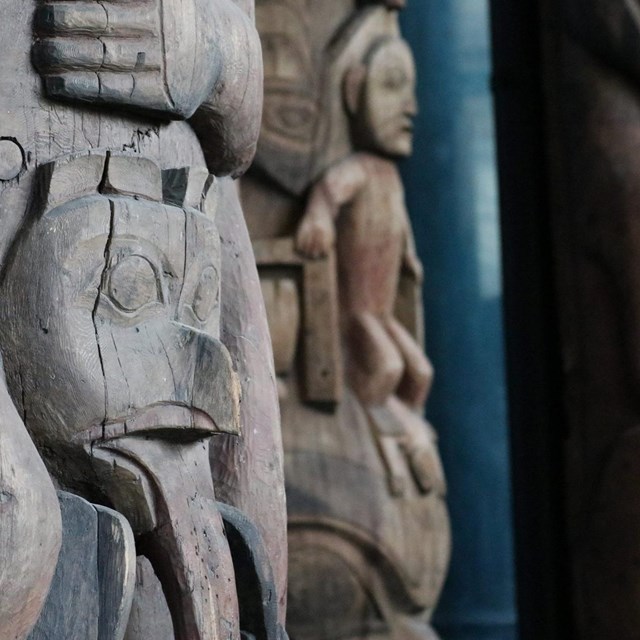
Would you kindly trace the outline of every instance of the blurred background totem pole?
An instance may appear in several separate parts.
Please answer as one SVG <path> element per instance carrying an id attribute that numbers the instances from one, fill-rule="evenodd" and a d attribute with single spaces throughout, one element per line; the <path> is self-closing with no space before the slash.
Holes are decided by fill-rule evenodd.
<path id="1" fill-rule="evenodd" d="M 266 317 L 249 238 L 232 177 L 242 174 L 254 156 L 262 106 L 262 62 L 252 0 L 51 0 L 0 0 L 0 347 L 3 363 L 0 391 L 0 637 L 4 640 L 203 640 L 282 640 L 286 589 L 286 524 L 277 392 Z"/>
<path id="2" fill-rule="evenodd" d="M 414 59 L 397 26 L 402 2 L 356 2 L 352 0 L 257 0 L 256 19 L 262 41 L 265 70 L 265 101 L 262 130 L 254 166 L 241 182 L 241 197 L 259 268 L 273 342 L 282 413 L 289 528 L 289 580 L 288 631 L 293 640 L 342 638 L 400 640 L 437 638 L 429 623 L 447 573 L 450 541 L 444 479 L 433 429 L 422 417 L 434 373 L 423 351 L 421 287 L 422 268 L 416 254 L 396 160 L 412 152 L 412 119 L 416 115 Z"/>
<path id="3" fill-rule="evenodd" d="M 640 435 L 640 104 L 640 4 L 635 0 L 563 0 L 560 9 L 555 2 L 543 2 L 547 28 L 545 44 L 554 206 L 553 214 L 564 363 L 565 403 L 568 418 L 567 473 L 568 524 L 575 611 L 580 640 L 631 640 L 638 637 L 640 626 Z"/>

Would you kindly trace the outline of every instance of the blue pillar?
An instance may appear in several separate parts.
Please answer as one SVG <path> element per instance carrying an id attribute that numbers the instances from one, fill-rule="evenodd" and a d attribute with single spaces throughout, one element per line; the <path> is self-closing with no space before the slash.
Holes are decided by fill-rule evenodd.
<path id="1" fill-rule="evenodd" d="M 515 586 L 512 529 L 506 389 L 503 341 L 502 300 L 496 168 L 490 76 L 488 8 L 487 0 L 411 0 L 402 17 L 404 32 L 414 50 L 418 66 L 420 114 L 416 124 L 416 144 L 413 158 L 403 164 L 408 203 L 415 230 L 418 249 L 425 266 L 425 301 L 427 349 L 436 369 L 436 380 L 427 413 L 439 432 L 443 458 L 449 481 L 449 500 L 453 531 L 453 553 L 451 569 L 435 622 L 444 640 L 515 640 L 516 634 Z"/>

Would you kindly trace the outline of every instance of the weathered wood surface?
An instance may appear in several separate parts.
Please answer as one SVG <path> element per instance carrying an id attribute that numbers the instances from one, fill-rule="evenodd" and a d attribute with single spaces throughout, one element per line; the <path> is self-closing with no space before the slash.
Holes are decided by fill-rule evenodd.
<path id="1" fill-rule="evenodd" d="M 140 556 L 137 561 L 136 568 L 136 582 L 131 611 L 125 636 L 125 640 L 143 640 L 148 637 L 157 640 L 174 640 L 174 630 L 170 612 L 163 593 L 161 584 L 147 558 Z"/>
<path id="2" fill-rule="evenodd" d="M 450 542 L 445 497 L 446 489 L 434 432 L 421 416 L 434 373 L 423 351 L 420 291 L 422 268 L 416 255 L 395 158 L 411 153 L 415 73 L 412 56 L 398 29 L 397 12 L 404 2 L 368 3 L 332 0 L 311 6 L 296 0 L 264 0 L 257 2 L 257 24 L 262 36 L 265 65 L 265 111 L 255 168 L 242 180 L 241 193 L 263 283 L 274 345 L 282 412 L 290 544 L 288 628 L 293 638 L 435 638 L 429 622 L 446 574 Z"/>
<path id="3" fill-rule="evenodd" d="M 98 505 L 94 505 L 98 516 L 98 573 L 100 592 L 100 614 L 98 634 L 98 640 L 123 640 L 125 633 L 131 608 L 135 587 L 136 568 L 135 543 L 131 527 L 124 517 L 119 513 Z"/>
<path id="4" fill-rule="evenodd" d="M 54 578 L 45 606 L 35 628 L 29 636 L 29 640 L 46 640 L 50 638 L 67 638 L 71 640 L 97 640 L 100 614 L 98 564 L 98 519 L 97 512 L 90 503 L 73 495 L 61 493 L 60 500 L 63 528 L 62 545 Z"/>
<path id="5" fill-rule="evenodd" d="M 639 7 L 636 1 L 592 0 L 587 3 L 565 0 L 560 3 L 543 3 L 544 11 L 558 28 L 546 30 L 545 46 L 553 196 L 553 222 L 566 406 L 569 428 L 566 444 L 568 524 L 574 610 L 580 639 L 629 640 L 637 638 L 640 619 L 637 603 L 640 596 L 640 503 L 636 491 L 639 469 L 637 428 L 639 415 L 640 355 L 640 227 L 637 213 L 640 196 L 640 99 L 640 46 Z"/>
<path id="6" fill-rule="evenodd" d="M 0 221 L 0 345 L 12 399 L 56 483 L 94 502 L 113 505 L 133 525 L 138 551 L 145 549 L 168 597 L 176 638 L 198 640 L 240 637 L 238 602 L 233 561 L 216 503 L 217 490 L 260 528 L 276 577 L 280 620 L 284 617 L 286 546 L 278 409 L 267 329 L 256 272 L 235 186 L 228 176 L 241 174 L 254 155 L 262 106 L 262 63 L 252 0 L 119 0 L 102 4 L 91 1 L 0 1 Z M 32 584 L 34 599 L 26 604 L 32 616 L 45 593 L 47 573 L 40 565 L 42 584 Z M 114 591 L 112 631 L 119 636 L 124 630 L 116 614 L 127 598 Z M 49 538 L 41 541 L 49 558 L 55 551 L 56 529 L 53 515 Z M 154 595 L 139 593 L 137 607 L 162 607 Z M 17 583 L 26 589 L 32 560 Z M 209 456 L 210 438 L 224 442 Z M 80 616 L 70 624 L 90 624 Z M 40 489 L 35 466 L 34 489 Z"/>
<path id="7" fill-rule="evenodd" d="M 221 300 L 221 340 L 229 350 L 239 379 L 242 392 L 240 407 L 241 438 L 221 434 L 212 439 L 210 455 L 217 500 L 227 503 L 243 512 L 259 529 L 270 557 L 278 595 L 280 624 L 284 624 L 286 608 L 287 555 L 285 502 L 279 406 L 269 332 L 256 264 L 235 186 L 228 181 L 228 188 L 222 192 L 217 224 L 221 238 L 222 271 Z"/>
<path id="8" fill-rule="evenodd" d="M 93 505 L 79 497 L 60 491 L 59 498 L 63 528 L 62 545 L 51 588 L 44 607 L 35 627 L 29 636 L 29 640 L 45 640 L 61 638 L 68 640 L 123 640 L 132 602 L 135 582 L 135 545 L 131 528 L 122 515 L 103 507 Z"/>
<path id="9" fill-rule="evenodd" d="M 54 573 L 61 541 L 61 518 L 55 491 L 47 472 L 13 404 L 3 378 L 0 382 L 0 637 L 10 640 L 22 640 L 35 624 L 45 601 Z"/>
<path id="10" fill-rule="evenodd" d="M 287 640 L 286 632 L 279 621 L 279 600 L 270 560 L 264 541 L 258 529 L 240 510 L 220 503 L 218 506 L 224 522 L 226 536 L 229 541 L 237 579 L 240 610 L 240 622 L 243 638 L 259 640 Z"/>

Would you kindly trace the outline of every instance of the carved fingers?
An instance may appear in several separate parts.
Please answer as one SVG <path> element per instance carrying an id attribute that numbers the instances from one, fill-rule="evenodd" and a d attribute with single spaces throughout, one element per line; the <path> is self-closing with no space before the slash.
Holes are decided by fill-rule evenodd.
<path id="1" fill-rule="evenodd" d="M 159 16 L 155 2 L 126 3 L 122 2 L 100 3 L 94 0 L 87 1 L 55 2 L 40 5 L 36 12 L 34 26 L 39 39 L 33 46 L 33 62 L 44 77 L 46 91 L 51 98 L 123 104 L 157 110 L 166 110 L 169 101 L 164 89 L 162 41 L 160 37 Z"/>
<path id="2" fill-rule="evenodd" d="M 210 94 L 219 75 L 222 62 L 217 54 L 217 44 L 211 32 L 220 4 L 229 0 L 107 0 L 54 0 L 40 4 L 36 12 L 34 27 L 38 39 L 33 48 L 33 62 L 44 78 L 47 94 L 52 98 L 112 104 L 158 112 L 177 118 L 189 118 Z"/>
<path id="3" fill-rule="evenodd" d="M 343 163 L 329 170 L 322 179 L 317 182 L 311 192 L 306 210 L 298 229 L 296 236 L 296 250 L 306 257 L 317 258 L 326 256 L 335 243 L 335 219 L 340 211 L 340 207 L 348 201 L 352 195 L 352 189 L 348 179 L 346 184 L 343 179 L 346 174 L 351 179 L 351 172 L 343 169 L 349 167 Z"/>
<path id="4" fill-rule="evenodd" d="M 309 214 L 304 217 L 298 229 L 296 236 L 296 249 L 303 255 L 310 258 L 319 258 L 325 256 L 331 249 L 335 242 L 335 225 L 332 217 L 328 215 L 316 214 Z"/>

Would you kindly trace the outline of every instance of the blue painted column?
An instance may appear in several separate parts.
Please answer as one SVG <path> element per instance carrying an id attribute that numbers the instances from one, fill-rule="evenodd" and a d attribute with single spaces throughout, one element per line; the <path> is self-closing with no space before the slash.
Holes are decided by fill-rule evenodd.
<path id="1" fill-rule="evenodd" d="M 420 115 L 417 121 L 414 157 L 403 165 L 409 208 L 414 226 L 418 249 L 425 266 L 425 299 L 427 350 L 435 366 L 436 380 L 427 413 L 439 432 L 442 453 L 449 483 L 449 501 L 453 531 L 453 555 L 450 573 L 435 621 L 443 640 L 512 640 L 516 639 L 515 572 L 513 552 L 506 389 L 503 342 L 502 301 L 496 167 L 490 76 L 488 8 L 486 0 L 410 0 L 402 18 L 405 35 L 414 49 L 418 67 Z"/>

